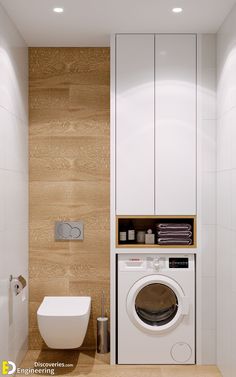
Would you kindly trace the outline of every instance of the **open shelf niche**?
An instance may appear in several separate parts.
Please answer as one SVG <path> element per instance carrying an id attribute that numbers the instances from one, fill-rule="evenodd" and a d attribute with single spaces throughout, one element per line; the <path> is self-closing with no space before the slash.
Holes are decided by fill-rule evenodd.
<path id="1" fill-rule="evenodd" d="M 129 215 L 125 216 L 116 216 L 116 247 L 119 248 L 196 248 L 196 216 L 134 216 Z M 173 224 L 188 224 L 191 228 L 192 235 L 190 237 L 191 243 L 187 245 L 179 244 L 173 244 L 168 245 L 158 244 L 157 228 L 157 224 L 161 224 L 159 223 L 164 224 L 168 223 Z M 119 233 L 121 228 L 128 228 L 129 221 L 132 221 L 135 231 L 136 237 L 136 241 L 133 243 L 124 243 L 119 241 Z M 148 229 L 152 229 L 152 231 L 155 235 L 155 243 L 153 244 L 137 243 L 137 231 L 143 231 L 147 232 Z"/>

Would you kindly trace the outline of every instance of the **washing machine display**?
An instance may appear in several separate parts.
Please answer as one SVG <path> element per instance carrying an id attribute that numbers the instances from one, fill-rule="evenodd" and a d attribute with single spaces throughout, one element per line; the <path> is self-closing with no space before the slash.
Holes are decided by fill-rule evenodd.
<path id="1" fill-rule="evenodd" d="M 169 258 L 169 267 L 172 268 L 188 268 L 188 258 L 175 257 L 173 258 Z"/>
<path id="2" fill-rule="evenodd" d="M 173 364 L 184 363 L 193 364 L 195 360 L 195 289 L 194 282 L 195 276 L 193 255 L 183 258 L 178 258 L 171 256 L 144 255 L 139 257 L 119 255 L 118 260 L 118 315 L 117 319 L 118 333 L 118 363 L 123 364 Z"/>

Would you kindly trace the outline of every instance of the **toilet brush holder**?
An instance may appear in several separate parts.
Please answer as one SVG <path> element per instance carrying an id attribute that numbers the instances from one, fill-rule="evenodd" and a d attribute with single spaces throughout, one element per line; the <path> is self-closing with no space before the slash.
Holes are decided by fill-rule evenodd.
<path id="1" fill-rule="evenodd" d="M 108 322 L 108 318 L 106 317 L 98 317 L 97 320 L 97 352 L 101 354 L 104 354 L 109 352 L 109 341 Z"/>
<path id="2" fill-rule="evenodd" d="M 104 354 L 109 352 L 109 339 L 108 322 L 108 318 L 104 315 L 105 313 L 105 295 L 104 290 L 102 290 L 101 301 L 101 317 L 97 317 L 97 352 L 101 354 Z"/>

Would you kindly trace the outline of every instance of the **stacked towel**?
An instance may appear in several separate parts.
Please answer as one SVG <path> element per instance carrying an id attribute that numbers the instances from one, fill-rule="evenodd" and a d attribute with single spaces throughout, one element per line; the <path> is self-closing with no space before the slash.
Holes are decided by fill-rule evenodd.
<path id="1" fill-rule="evenodd" d="M 191 245 L 192 243 L 192 227 L 190 224 L 182 223 L 159 223 L 156 225 L 157 235 L 157 243 L 160 245 Z"/>

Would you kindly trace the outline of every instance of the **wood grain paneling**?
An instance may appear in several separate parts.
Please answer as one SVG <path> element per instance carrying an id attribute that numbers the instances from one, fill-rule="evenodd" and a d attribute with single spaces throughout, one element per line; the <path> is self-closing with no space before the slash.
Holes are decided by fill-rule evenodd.
<path id="1" fill-rule="evenodd" d="M 100 305 L 101 289 L 105 290 L 107 298 L 107 312 L 109 316 L 109 143 L 109 77 L 110 65 L 108 48 L 29 48 L 29 116 L 30 132 L 29 136 L 30 154 L 30 337 L 30 349 L 45 348 L 38 330 L 36 313 L 41 301 L 45 295 L 92 295 L 92 311 L 88 330 L 84 344 L 86 348 L 96 348 L 96 318 L 100 313 Z M 54 237 L 54 222 L 59 220 L 83 220 L 85 225 L 84 242 L 55 242 Z"/>

